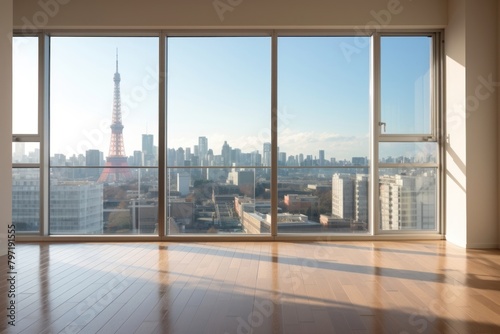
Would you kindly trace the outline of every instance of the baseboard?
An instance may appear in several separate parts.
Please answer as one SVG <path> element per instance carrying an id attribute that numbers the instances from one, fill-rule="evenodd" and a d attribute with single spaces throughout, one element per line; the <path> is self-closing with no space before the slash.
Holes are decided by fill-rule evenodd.
<path id="1" fill-rule="evenodd" d="M 495 243 L 468 243 L 466 246 L 467 249 L 500 249 L 500 245 Z"/>
<path id="2" fill-rule="evenodd" d="M 500 249 L 500 244 L 496 243 L 468 243 L 465 241 L 456 239 L 450 236 L 445 236 L 446 240 L 447 241 L 457 246 L 468 249 Z"/>

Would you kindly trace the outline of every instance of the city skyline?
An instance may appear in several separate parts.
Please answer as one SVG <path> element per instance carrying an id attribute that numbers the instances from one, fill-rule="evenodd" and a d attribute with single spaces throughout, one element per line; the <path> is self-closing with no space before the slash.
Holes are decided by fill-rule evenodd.
<path id="1" fill-rule="evenodd" d="M 270 37 L 223 37 L 201 38 L 168 38 L 167 138 L 169 147 L 189 147 L 201 136 L 210 137 L 214 148 L 221 147 L 225 141 L 244 150 L 262 150 L 263 143 L 270 142 L 271 117 L 270 112 Z M 141 149 L 140 134 L 151 134 L 158 139 L 158 37 L 51 37 L 51 118 L 51 152 L 68 155 L 83 154 L 88 148 L 108 152 L 111 119 L 114 58 L 116 48 L 120 49 L 125 150 L 128 156 Z M 278 147 L 290 155 L 313 154 L 321 148 L 327 155 L 342 159 L 369 155 L 369 47 L 361 48 L 358 53 L 347 59 L 341 48 L 342 43 L 351 43 L 354 37 L 279 37 L 278 69 Z M 397 123 L 388 122 L 388 130 L 399 124 L 401 128 L 411 132 L 411 124 L 422 124 L 426 119 L 420 119 L 417 110 L 424 108 L 416 103 L 416 96 L 425 96 L 428 61 L 421 61 L 405 68 L 408 83 L 398 88 L 398 82 L 390 83 L 401 66 L 385 67 L 382 86 L 398 99 L 382 97 L 383 103 L 387 100 L 389 113 Z M 14 115 L 24 114 L 24 109 L 36 109 L 36 79 L 14 81 Z M 34 64 L 26 59 L 32 53 L 37 57 L 35 45 L 25 43 L 16 46 L 15 78 L 33 78 Z M 401 64 L 403 60 L 394 58 L 390 51 L 403 45 L 408 53 L 415 54 L 414 59 L 430 54 L 424 37 L 403 43 L 396 39 L 387 45 L 387 63 Z"/>
<path id="2" fill-rule="evenodd" d="M 432 143 L 402 143 L 403 147 L 397 151 L 405 150 L 406 153 L 399 155 L 392 155 L 388 154 L 380 156 L 381 162 L 394 163 L 427 163 L 436 161 Z M 306 152 L 295 155 L 291 155 L 286 152 L 282 152 L 278 150 L 278 161 L 280 161 L 279 153 L 286 153 L 287 161 L 290 156 L 296 157 L 301 155 L 305 160 L 309 157 L 318 162 L 322 160 L 322 155 L 325 162 L 331 162 L 333 158 L 340 165 L 346 165 L 346 162 L 352 162 L 357 159 L 365 159 L 368 165 L 370 161 L 370 156 L 364 156 L 358 157 L 354 156 L 347 159 L 338 159 L 337 157 L 327 155 L 323 149 L 319 148 L 316 152 Z M 15 143 L 13 151 L 14 162 L 35 162 L 33 157 L 39 156 L 38 148 L 26 151 L 23 147 L 28 143 Z M 152 135 L 142 133 L 143 145 L 147 145 L 145 150 L 136 150 L 127 155 L 129 162 L 133 160 L 135 151 L 143 153 L 143 160 L 150 153 L 152 149 L 156 151 L 153 154 L 156 160 L 158 147 L 152 144 Z M 175 148 L 167 148 L 166 155 L 168 160 L 168 153 L 173 150 L 177 151 L 181 148 L 185 155 L 189 149 L 191 156 L 195 156 L 196 148 L 196 143 L 191 146 Z M 210 146 L 210 138 L 202 136 L 206 140 L 207 146 L 207 153 L 210 152 L 215 156 L 222 156 L 222 147 L 216 150 Z M 267 148 L 271 149 L 270 143 L 264 143 L 262 148 L 258 152 L 261 158 L 262 164 L 258 166 L 271 167 L 265 163 L 264 152 Z M 79 156 L 84 157 L 85 157 L 88 151 L 100 151 L 104 163 L 107 153 L 96 149 L 90 149 Z M 241 151 L 239 147 L 233 147 L 228 143 L 231 149 L 239 152 L 242 154 L 250 154 L 254 152 Z M 177 166 L 188 167 L 180 165 L 167 161 L 167 167 Z M 62 155 L 62 153 L 52 153 L 51 158 Z M 68 160 L 78 156 L 64 156 Z M 216 166 L 225 166 L 229 167 L 232 165 L 213 165 Z M 131 167 L 139 165 L 136 164 L 130 164 Z M 357 163 L 353 163 L 353 165 L 364 165 Z M 143 164 L 147 166 L 156 166 L 149 164 Z M 23 155 L 26 159 L 20 159 Z M 322 166 L 319 164 L 311 166 Z M 183 159 L 187 161 L 192 159 Z M 388 151 L 383 149 L 380 151 Z"/>

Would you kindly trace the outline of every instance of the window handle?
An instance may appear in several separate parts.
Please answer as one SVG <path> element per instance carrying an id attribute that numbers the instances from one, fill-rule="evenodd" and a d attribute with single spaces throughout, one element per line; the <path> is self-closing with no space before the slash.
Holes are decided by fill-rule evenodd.
<path id="1" fill-rule="evenodd" d="M 385 134 L 386 130 L 386 123 L 384 122 L 379 122 L 378 124 L 379 126 L 383 126 L 383 131 Z"/>

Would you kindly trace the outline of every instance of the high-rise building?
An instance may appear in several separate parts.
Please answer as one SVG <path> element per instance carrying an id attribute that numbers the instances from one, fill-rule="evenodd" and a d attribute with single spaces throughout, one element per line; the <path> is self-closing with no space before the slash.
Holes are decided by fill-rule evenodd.
<path id="1" fill-rule="evenodd" d="M 54 234 L 102 234 L 103 230 L 103 184 L 92 182 L 79 181 L 65 182 L 57 182 L 51 183 L 50 192 L 50 231 Z"/>
<path id="2" fill-rule="evenodd" d="M 36 169 L 14 169 L 12 173 L 12 221 L 15 225 L 17 231 L 39 231 L 40 213 L 40 184 L 39 180 L 40 176 L 40 172 Z"/>
<path id="3" fill-rule="evenodd" d="M 12 158 L 12 162 L 15 163 L 23 163 L 25 158 L 25 143 L 23 142 L 14 142 L 13 144 L 14 148 Z"/>
<path id="4" fill-rule="evenodd" d="M 263 165 L 262 161 L 262 157 L 259 151 L 253 151 L 251 154 L 251 165 L 254 166 L 261 166 Z"/>
<path id="5" fill-rule="evenodd" d="M 116 182 L 122 180 L 126 180 L 132 178 L 132 173 L 128 167 L 127 158 L 125 152 L 123 136 L 123 129 L 121 108 L 120 85 L 121 78 L 118 69 L 118 53 L 116 56 L 116 71 L 113 78 L 114 82 L 113 108 L 112 117 L 110 147 L 109 148 L 109 153 L 106 160 L 106 165 L 98 181 L 101 182 Z"/>
<path id="6" fill-rule="evenodd" d="M 420 230 L 425 229 L 435 229 L 436 225 L 436 188 L 434 175 L 421 174 L 419 175 L 381 175 L 379 183 L 380 208 L 381 224 L 382 229 L 387 230 L 416 229 Z"/>
<path id="7" fill-rule="evenodd" d="M 86 161 L 85 165 L 93 167 L 102 166 L 103 158 L 103 153 L 98 150 L 92 149 L 86 151 L 85 160 Z M 93 168 L 89 169 L 86 169 L 86 173 L 87 177 L 94 178 L 92 179 L 97 180 L 101 174 L 102 170 L 101 168 Z"/>
<path id="8" fill-rule="evenodd" d="M 183 148 L 181 147 L 179 147 L 176 152 L 176 166 L 184 166 L 185 157 L 185 153 Z"/>
<path id="9" fill-rule="evenodd" d="M 86 163 L 85 165 L 88 166 L 102 166 L 103 158 L 103 153 L 100 151 L 95 149 L 91 149 L 86 151 L 85 159 Z"/>
<path id="10" fill-rule="evenodd" d="M 154 145 L 154 136 L 151 134 L 143 134 L 142 137 L 142 143 L 143 161 L 143 165 L 146 166 L 152 166 L 156 165 L 156 153 Z"/>
<path id="11" fill-rule="evenodd" d="M 201 135 L 198 139 L 199 160 L 202 165 L 205 166 L 206 164 L 208 149 L 208 140 L 206 137 L 202 136 Z"/>
<path id="12" fill-rule="evenodd" d="M 182 195 L 180 196 L 185 196 L 189 194 L 189 190 L 190 182 L 191 178 L 189 174 L 187 174 L 177 173 L 177 188 L 176 190 Z"/>
<path id="13" fill-rule="evenodd" d="M 354 181 L 350 174 L 334 174 L 332 178 L 332 215 L 339 218 L 346 219 L 354 219 L 355 213 L 354 188 Z"/>
<path id="14" fill-rule="evenodd" d="M 283 166 L 285 166 L 287 161 L 287 156 L 286 152 L 279 152 L 279 154 L 278 165 Z"/>
<path id="15" fill-rule="evenodd" d="M 262 162 L 263 166 L 271 166 L 271 143 L 267 142 L 266 141 L 263 145 L 263 149 Z"/>
<path id="16" fill-rule="evenodd" d="M 227 166 L 231 166 L 231 152 L 232 150 L 227 141 L 224 141 L 221 152 L 223 163 L 223 165 Z"/>
<path id="17" fill-rule="evenodd" d="M 49 210 L 50 222 L 50 233 L 55 234 L 98 234 L 103 232 L 103 185 L 95 182 L 81 181 L 53 181 L 50 185 L 50 201 Z M 23 169 L 13 171 L 12 192 L 13 196 L 12 207 L 12 219 L 18 231 L 35 231 L 39 230 L 40 214 L 40 184 L 39 171 L 32 169 Z"/>
<path id="18" fill-rule="evenodd" d="M 254 171 L 244 170 L 238 171 L 234 170 L 228 173 L 227 183 L 232 184 L 238 186 L 239 192 L 242 194 L 251 198 L 254 198 L 255 194 L 255 175 Z"/>
<path id="19" fill-rule="evenodd" d="M 324 166 L 325 164 L 325 151 L 323 150 L 319 150 L 319 164 L 320 166 Z"/>
<path id="20" fill-rule="evenodd" d="M 339 218 L 352 220 L 358 222 L 366 223 L 368 220 L 368 175 L 362 174 L 334 174 L 332 177 L 332 215 Z"/>
<path id="21" fill-rule="evenodd" d="M 368 163 L 368 159 L 365 157 L 352 157 L 352 165 L 357 166 L 366 166 Z"/>
<path id="22" fill-rule="evenodd" d="M 143 166 L 144 164 L 144 155 L 143 151 L 137 151 L 137 150 L 133 152 L 132 165 L 135 166 Z"/>

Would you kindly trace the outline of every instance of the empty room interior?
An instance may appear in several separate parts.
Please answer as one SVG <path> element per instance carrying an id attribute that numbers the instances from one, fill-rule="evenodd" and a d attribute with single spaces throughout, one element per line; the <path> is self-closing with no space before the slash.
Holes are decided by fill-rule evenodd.
<path id="1" fill-rule="evenodd" d="M 1 333 L 291 333 L 395 333 L 500 333 L 500 0 L 188 0 L 0 0 L 0 213 Z"/>

